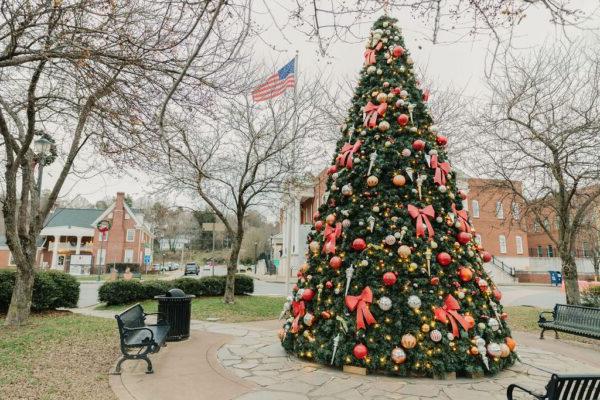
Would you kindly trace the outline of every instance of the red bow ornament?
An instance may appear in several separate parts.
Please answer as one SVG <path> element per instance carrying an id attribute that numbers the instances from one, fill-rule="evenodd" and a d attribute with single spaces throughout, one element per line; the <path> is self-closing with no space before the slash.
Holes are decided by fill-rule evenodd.
<path id="1" fill-rule="evenodd" d="M 336 248 L 336 239 L 341 236 L 342 230 L 341 223 L 338 222 L 334 227 L 330 225 L 326 225 L 324 232 L 325 242 L 323 246 L 322 252 L 335 254 Z"/>
<path id="2" fill-rule="evenodd" d="M 345 303 L 347 307 L 350 311 L 356 310 L 357 312 L 356 320 L 357 324 L 357 330 L 366 328 L 365 322 L 370 325 L 376 323 L 376 321 L 370 311 L 369 306 L 372 303 L 373 297 L 371 289 L 367 285 L 363 290 L 359 296 L 353 296 L 347 295 L 345 298 Z"/>
<path id="3" fill-rule="evenodd" d="M 341 153 L 336 159 L 337 163 L 340 167 L 345 167 L 351 169 L 353 165 L 353 159 L 354 153 L 356 153 L 362 144 L 361 140 L 357 140 L 354 144 L 346 143 L 342 146 Z"/>
<path id="4" fill-rule="evenodd" d="M 468 331 L 469 325 L 463 316 L 458 313 L 458 310 L 460 310 L 460 306 L 458 302 L 452 295 L 448 295 L 446 298 L 442 307 L 439 307 L 434 310 L 435 320 L 439 321 L 446 324 L 450 322 L 452 326 L 452 332 L 455 337 L 458 337 L 459 333 L 458 327 L 457 323 L 461 325 L 465 331 Z"/>
<path id="5" fill-rule="evenodd" d="M 427 232 L 430 239 L 432 239 L 434 235 L 434 230 L 431 224 L 430 219 L 435 217 L 435 212 L 432 205 L 429 205 L 422 209 L 420 209 L 412 205 L 408 205 L 407 208 L 409 215 L 414 219 L 416 219 L 416 237 L 425 237 L 425 230 L 423 226 L 425 224 L 427 228 Z"/>
<path id="6" fill-rule="evenodd" d="M 292 324 L 291 330 L 292 334 L 298 332 L 299 326 L 299 322 L 300 318 L 304 316 L 306 312 L 305 305 L 304 301 L 292 301 L 292 308 L 293 314 L 295 317 Z"/>
<path id="7" fill-rule="evenodd" d="M 376 52 L 380 50 L 382 48 L 383 44 L 380 40 L 375 47 L 374 49 L 369 49 L 365 50 L 364 55 L 365 60 L 364 64 L 367 65 L 375 64 L 376 62 Z"/>
<path id="8" fill-rule="evenodd" d="M 459 229 L 464 232 L 469 232 L 471 231 L 471 227 L 468 221 L 468 214 L 466 210 L 457 210 L 456 208 L 456 204 L 452 204 L 452 212 L 457 216 L 457 220 L 461 225 Z"/>
<path id="9" fill-rule="evenodd" d="M 388 106 L 386 102 L 376 105 L 369 101 L 363 110 L 363 114 L 364 126 L 371 128 L 375 127 L 377 124 L 377 116 L 383 116 Z"/>
<path id="10" fill-rule="evenodd" d="M 446 176 L 451 170 L 451 165 L 447 162 L 439 162 L 437 155 L 431 155 L 430 167 L 435 169 L 434 182 L 439 185 L 446 185 Z"/>

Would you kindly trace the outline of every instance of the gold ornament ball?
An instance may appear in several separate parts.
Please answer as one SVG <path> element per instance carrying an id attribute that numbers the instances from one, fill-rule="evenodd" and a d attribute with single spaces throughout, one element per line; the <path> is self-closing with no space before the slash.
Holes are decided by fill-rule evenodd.
<path id="1" fill-rule="evenodd" d="M 401 341 L 402 346 L 406 349 L 411 349 L 415 347 L 417 342 L 415 337 L 411 334 L 406 334 L 402 336 Z"/>
<path id="2" fill-rule="evenodd" d="M 387 94 L 382 92 L 381 92 L 379 93 L 378 93 L 376 98 L 378 102 L 382 103 L 387 101 Z"/>
<path id="3" fill-rule="evenodd" d="M 476 346 L 472 346 L 470 349 L 470 354 L 473 355 L 478 355 L 479 353 L 479 351 L 477 347 Z"/>
<path id="4" fill-rule="evenodd" d="M 310 250 L 314 253 L 317 253 L 319 251 L 320 245 L 318 241 L 312 241 L 309 245 Z"/>
<path id="5" fill-rule="evenodd" d="M 503 358 L 505 358 L 509 356 L 511 351 L 508 345 L 504 343 L 500 344 L 501 353 L 500 356 Z"/>
<path id="6" fill-rule="evenodd" d="M 369 176 L 367 179 L 367 183 L 369 187 L 373 187 L 377 185 L 378 183 L 378 178 L 375 176 Z"/>
<path id="7" fill-rule="evenodd" d="M 393 362 L 397 364 L 401 364 L 405 362 L 406 358 L 406 354 L 403 349 L 399 347 L 395 347 L 392 351 L 391 354 L 391 358 Z"/>
<path id="8" fill-rule="evenodd" d="M 404 186 L 406 182 L 406 178 L 402 175 L 395 175 L 393 178 L 393 183 L 394 185 L 399 187 Z"/>
<path id="9" fill-rule="evenodd" d="M 411 254 L 411 250 L 409 246 L 405 245 L 401 245 L 398 249 L 398 253 L 401 257 L 406 258 L 408 258 Z"/>
<path id="10" fill-rule="evenodd" d="M 383 132 L 387 131 L 390 127 L 390 124 L 386 121 L 381 121 L 378 125 L 378 129 Z"/>
<path id="11" fill-rule="evenodd" d="M 430 326 L 427 324 L 423 324 L 421 327 L 421 331 L 424 333 L 428 333 L 430 330 Z"/>

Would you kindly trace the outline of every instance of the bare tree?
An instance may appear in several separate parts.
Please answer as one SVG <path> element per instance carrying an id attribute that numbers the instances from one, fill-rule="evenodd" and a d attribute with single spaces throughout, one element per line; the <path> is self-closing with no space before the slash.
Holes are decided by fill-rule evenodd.
<path id="1" fill-rule="evenodd" d="M 169 189 L 178 193 L 186 192 L 191 197 L 206 203 L 224 225 L 228 234 L 233 240 L 227 267 L 227 279 L 224 302 L 234 303 L 234 280 L 240 251 L 245 232 L 244 220 L 252 208 L 270 207 L 276 203 L 285 181 L 306 168 L 314 158 L 315 150 L 320 144 L 310 145 L 308 139 L 319 133 L 324 125 L 321 116 L 322 96 L 319 92 L 322 83 L 313 81 L 299 86 L 295 94 L 289 93 L 263 103 L 255 103 L 245 95 L 221 98 L 209 114 L 189 110 L 185 113 L 170 112 L 170 117 L 160 138 L 163 148 L 156 166 L 162 188 Z"/>
<path id="2" fill-rule="evenodd" d="M 224 0 L 210 0 L 199 2 L 183 0 L 144 1 L 126 0 L 115 2 L 94 0 L 60 1 L 0 0 L 0 130 L 3 154 L 2 208 L 8 245 L 17 264 L 16 282 L 5 324 L 22 325 L 29 315 L 33 287 L 37 237 L 82 149 L 89 147 L 89 154 L 96 153 L 126 162 L 130 162 L 132 152 L 148 133 L 157 130 L 155 117 L 161 98 L 166 97 L 175 80 L 194 84 L 196 89 L 213 86 L 215 80 L 228 72 L 226 65 L 236 58 L 238 44 L 245 38 L 244 30 L 236 27 L 242 19 L 236 5 L 226 5 Z M 34 173 L 36 165 L 47 162 L 47 156 L 34 153 L 30 146 L 38 135 L 50 135 L 55 142 L 61 166 L 46 201 L 42 205 Z M 196 51 L 194 68 L 183 68 L 189 57 L 187 49 L 195 46 Z"/>
<path id="3" fill-rule="evenodd" d="M 489 103 L 478 108 L 473 119 L 472 139 L 481 148 L 474 169 L 491 177 L 503 179 L 498 185 L 510 189 L 513 197 L 526 207 L 521 213 L 529 220 L 542 228 L 555 245 L 561 260 L 568 304 L 579 304 L 577 269 L 574 256 L 575 244 L 585 222 L 586 215 L 592 211 L 600 196 L 600 166 L 598 159 L 600 148 L 600 60 L 596 49 L 582 45 L 558 45 L 543 48 L 526 57 L 512 57 L 500 67 L 496 77 L 489 82 L 490 93 Z M 523 191 L 519 190 L 518 182 L 523 182 Z"/>

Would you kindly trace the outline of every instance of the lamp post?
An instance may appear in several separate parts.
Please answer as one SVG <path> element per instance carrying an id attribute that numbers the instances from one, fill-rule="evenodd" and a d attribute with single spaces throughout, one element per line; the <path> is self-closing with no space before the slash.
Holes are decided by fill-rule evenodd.
<path id="1" fill-rule="evenodd" d="M 255 265 L 254 272 L 256 275 L 257 271 L 257 265 L 258 261 L 257 256 L 257 250 L 258 242 L 254 242 L 254 250 Z"/>
<path id="2" fill-rule="evenodd" d="M 52 142 L 44 137 L 42 137 L 34 141 L 34 151 L 37 156 L 38 164 L 38 180 L 37 184 L 38 198 L 41 198 L 42 183 L 43 169 L 45 161 L 46 156 L 50 150 L 52 146 Z"/>

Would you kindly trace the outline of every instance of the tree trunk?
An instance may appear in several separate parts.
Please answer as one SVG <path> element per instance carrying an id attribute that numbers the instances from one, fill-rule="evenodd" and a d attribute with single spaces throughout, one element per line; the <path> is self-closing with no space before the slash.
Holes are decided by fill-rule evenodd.
<path id="1" fill-rule="evenodd" d="M 233 304 L 235 300 L 234 296 L 235 294 L 235 276 L 237 271 L 237 267 L 239 254 L 241 247 L 241 239 L 236 237 L 233 244 L 230 254 L 229 261 L 227 267 L 227 274 L 225 290 L 224 297 L 224 302 L 228 304 Z"/>
<path id="2" fill-rule="evenodd" d="M 562 269 L 563 280 L 564 284 L 567 304 L 577 305 L 580 304 L 580 296 L 578 282 L 578 277 L 576 265 L 575 260 L 572 254 L 568 252 L 564 253 L 561 253 Z"/>
<path id="3" fill-rule="evenodd" d="M 27 260 L 25 263 L 17 265 L 16 279 L 13 291 L 10 306 L 5 321 L 5 326 L 20 326 L 24 324 L 29 316 L 31 307 L 34 281 L 34 276 L 35 278 L 33 263 L 36 261 Z"/>

